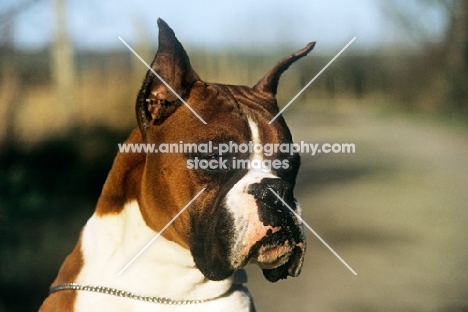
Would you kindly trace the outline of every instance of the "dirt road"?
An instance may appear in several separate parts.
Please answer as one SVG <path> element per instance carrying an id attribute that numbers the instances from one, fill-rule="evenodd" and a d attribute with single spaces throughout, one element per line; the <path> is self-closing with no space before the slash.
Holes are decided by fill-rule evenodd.
<path id="1" fill-rule="evenodd" d="M 304 210 L 304 219 L 357 273 L 356 277 L 308 231 L 308 251 L 305 265 L 300 277 L 272 284 L 263 279 L 261 272 L 257 267 L 249 267 L 249 285 L 259 311 L 444 311 L 468 311 L 468 131 L 462 128 L 446 127 L 438 123 L 399 117 L 381 116 L 377 114 L 353 109 L 336 109 L 331 112 L 290 113 L 286 115 L 295 140 L 313 143 L 355 143 L 356 154 L 320 154 L 314 157 L 303 155 L 296 196 L 300 201 Z"/>

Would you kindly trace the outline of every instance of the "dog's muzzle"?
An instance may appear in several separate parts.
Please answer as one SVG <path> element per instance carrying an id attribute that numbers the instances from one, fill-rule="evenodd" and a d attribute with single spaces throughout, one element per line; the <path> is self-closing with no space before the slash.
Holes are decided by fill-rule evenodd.
<path id="1" fill-rule="evenodd" d="M 269 233 L 262 239 L 252 246 L 249 255 L 251 262 L 257 263 L 263 270 L 264 276 L 271 282 L 286 278 L 288 275 L 293 277 L 299 275 L 302 268 L 306 245 L 305 237 L 302 222 L 300 208 L 293 195 L 293 186 L 286 181 L 276 178 L 264 178 L 258 183 L 250 184 L 247 189 L 247 193 L 253 195 L 256 201 L 260 221 L 266 226 L 271 226 L 274 230 Z"/>

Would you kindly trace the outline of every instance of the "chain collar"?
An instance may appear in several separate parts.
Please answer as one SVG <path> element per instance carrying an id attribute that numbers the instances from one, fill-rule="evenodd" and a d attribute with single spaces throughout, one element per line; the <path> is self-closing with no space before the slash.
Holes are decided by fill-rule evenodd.
<path id="1" fill-rule="evenodd" d="M 198 304 L 213 300 L 227 295 L 237 289 L 239 285 L 234 284 L 227 292 L 220 296 L 212 298 L 207 299 L 189 300 L 176 300 L 168 298 L 162 297 L 141 296 L 125 291 L 113 288 L 102 286 L 97 286 L 81 285 L 74 283 L 65 283 L 50 287 L 49 294 L 60 291 L 65 290 L 87 291 L 100 293 L 105 294 L 147 302 L 162 304 L 173 305 L 181 305 Z"/>

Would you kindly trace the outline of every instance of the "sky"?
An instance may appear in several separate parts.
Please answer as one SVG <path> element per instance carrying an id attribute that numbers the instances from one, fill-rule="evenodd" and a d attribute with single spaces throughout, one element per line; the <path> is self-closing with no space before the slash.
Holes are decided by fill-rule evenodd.
<path id="1" fill-rule="evenodd" d="M 162 17 L 175 31 L 177 36 L 182 42 L 204 48 L 219 49 L 234 47 L 241 49 L 255 48 L 260 49 L 270 48 L 279 44 L 301 46 L 311 41 L 317 41 L 319 45 L 332 48 L 343 46 L 353 38 L 357 38 L 355 43 L 363 47 L 372 47 L 384 43 L 411 41 L 411 37 L 404 34 L 396 21 L 389 17 L 386 11 L 385 0 L 327 0 L 318 1 L 296 0 L 289 1 L 257 0 L 218 1 L 214 0 L 201 1 L 173 0 L 169 1 L 131 0 L 98 1 L 94 0 L 67 0 L 66 5 L 67 29 L 76 48 L 97 49 L 119 48 L 123 45 L 116 37 L 120 36 L 131 44 L 143 39 L 157 42 L 157 18 Z M 43 48 L 53 40 L 55 34 L 53 5 L 55 0 L 39 0 L 16 17 L 14 27 L 14 37 L 15 45 L 21 48 Z M 444 22 L 442 17 L 429 13 L 431 31 L 439 35 L 442 31 Z M 1 0 L 0 5 L 0 14 L 10 8 L 18 4 L 20 0 Z"/>

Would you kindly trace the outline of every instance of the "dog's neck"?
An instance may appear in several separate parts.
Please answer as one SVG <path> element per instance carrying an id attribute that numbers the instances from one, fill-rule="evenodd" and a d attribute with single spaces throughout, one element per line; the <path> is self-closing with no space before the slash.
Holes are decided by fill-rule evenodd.
<path id="1" fill-rule="evenodd" d="M 119 276 L 118 274 L 140 250 L 158 234 L 147 225 L 142 215 L 136 198 L 140 197 L 140 185 L 145 164 L 145 155 L 136 153 L 118 153 L 105 184 L 95 212 L 84 227 L 81 236 L 81 250 L 83 261 L 83 265 L 74 282 L 78 284 L 112 287 L 139 295 L 165 297 L 176 300 L 195 300 L 213 298 L 220 296 L 228 292 L 234 282 L 232 278 L 217 282 L 206 279 L 197 267 L 189 250 L 167 239 L 161 235 L 130 265 Z M 125 143 L 142 143 L 140 131 L 135 129 Z"/>
<path id="2" fill-rule="evenodd" d="M 75 282 L 82 285 L 91 285 L 111 287 L 131 292 L 139 295 L 165 297 L 172 299 L 193 300 L 215 298 L 228 292 L 233 282 L 232 278 L 217 282 L 207 280 L 197 268 L 191 255 L 190 251 L 160 236 L 118 277 L 118 274 L 124 267 L 157 233 L 149 228 L 144 221 L 136 201 L 132 201 L 125 204 L 123 210 L 119 213 L 100 215 L 95 213 L 88 221 L 82 233 L 81 240 L 81 246 L 84 264 Z"/>
<path id="3" fill-rule="evenodd" d="M 164 298 L 174 301 L 209 300 L 205 303 L 179 306 L 184 311 L 219 311 L 229 307 L 237 311 L 249 310 L 251 301 L 248 291 L 239 284 L 246 283 L 246 274 L 239 270 L 235 277 L 230 277 L 221 281 L 212 281 L 207 279 L 196 266 L 191 252 L 180 244 L 161 235 L 132 263 L 120 275 L 119 273 L 158 233 L 146 224 L 137 199 L 141 197 L 141 182 L 145 164 L 145 155 L 137 153 L 118 153 L 104 186 L 95 211 L 84 227 L 77 245 L 72 253 L 66 260 L 53 286 L 74 283 L 83 286 L 100 286 L 127 292 L 137 296 Z M 76 291 L 76 297 L 70 297 L 70 303 L 63 303 L 68 310 L 72 306 L 84 310 L 100 306 L 107 307 L 111 310 L 152 311 L 174 311 L 174 305 L 157 304 L 153 302 L 144 302 L 129 298 L 123 298 L 87 291 Z M 142 139 L 139 130 L 134 130 L 125 143 L 141 143 Z"/>

